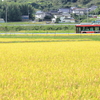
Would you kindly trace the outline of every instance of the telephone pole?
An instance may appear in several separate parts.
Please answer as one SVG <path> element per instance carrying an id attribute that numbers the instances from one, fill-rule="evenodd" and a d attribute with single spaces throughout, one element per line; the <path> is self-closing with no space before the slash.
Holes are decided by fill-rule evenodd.
<path id="1" fill-rule="evenodd" d="M 7 0 L 6 0 L 5 9 L 5 21 L 7 24 Z M 5 0 L 1 0 L 3 1 Z"/>
<path id="2" fill-rule="evenodd" d="M 88 7 L 87 9 L 87 24 L 88 22 Z"/>
<path id="3" fill-rule="evenodd" d="M 6 18 L 6 24 L 7 22 L 7 4 L 6 7 L 6 15 L 5 20 Z"/>

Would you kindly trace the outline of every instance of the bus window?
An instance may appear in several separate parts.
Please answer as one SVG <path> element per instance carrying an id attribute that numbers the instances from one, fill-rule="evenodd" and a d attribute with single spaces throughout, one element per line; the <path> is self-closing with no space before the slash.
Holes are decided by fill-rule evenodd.
<path id="1" fill-rule="evenodd" d="M 100 31 L 100 27 L 95 27 L 95 33 L 99 33 Z"/>
<path id="2" fill-rule="evenodd" d="M 93 27 L 90 27 L 90 31 L 94 31 Z"/>
<path id="3" fill-rule="evenodd" d="M 80 33 L 81 31 L 81 27 L 76 27 L 76 33 Z"/>
<path id="4" fill-rule="evenodd" d="M 100 28 L 99 26 L 99 30 L 100 32 Z"/>
<path id="5" fill-rule="evenodd" d="M 84 31 L 89 31 L 89 27 L 85 27 Z"/>

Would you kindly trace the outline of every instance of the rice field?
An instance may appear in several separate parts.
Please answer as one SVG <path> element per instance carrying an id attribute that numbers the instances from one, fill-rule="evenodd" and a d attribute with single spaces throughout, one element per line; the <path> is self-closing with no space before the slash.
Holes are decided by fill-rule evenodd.
<path id="1" fill-rule="evenodd" d="M 63 42 L 46 42 L 14 43 L 0 43 L 0 100 L 100 100 L 100 41 L 70 41 L 71 42 L 67 41 Z"/>

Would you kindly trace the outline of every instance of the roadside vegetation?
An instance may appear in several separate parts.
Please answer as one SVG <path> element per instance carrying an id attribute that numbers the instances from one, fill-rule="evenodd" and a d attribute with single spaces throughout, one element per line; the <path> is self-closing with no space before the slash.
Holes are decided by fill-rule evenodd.
<path id="1" fill-rule="evenodd" d="M 20 25 L 12 26 L 14 25 L 9 26 L 11 25 L 5 25 L 7 26 L 3 25 L 1 26 L 0 27 L 1 33 L 4 32 L 14 32 L 29 33 L 69 33 L 67 32 L 71 33 L 75 32 L 75 25 L 68 25 L 70 26 L 66 25 Z"/>

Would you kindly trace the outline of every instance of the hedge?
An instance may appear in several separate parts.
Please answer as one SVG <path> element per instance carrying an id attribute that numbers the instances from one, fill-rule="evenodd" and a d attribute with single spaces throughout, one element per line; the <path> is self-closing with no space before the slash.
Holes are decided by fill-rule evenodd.
<path id="1" fill-rule="evenodd" d="M 0 31 L 15 31 L 28 30 L 75 30 L 75 26 L 73 25 L 68 25 L 70 26 L 66 25 L 45 25 L 39 26 L 41 25 L 37 26 L 0 26 Z"/>

